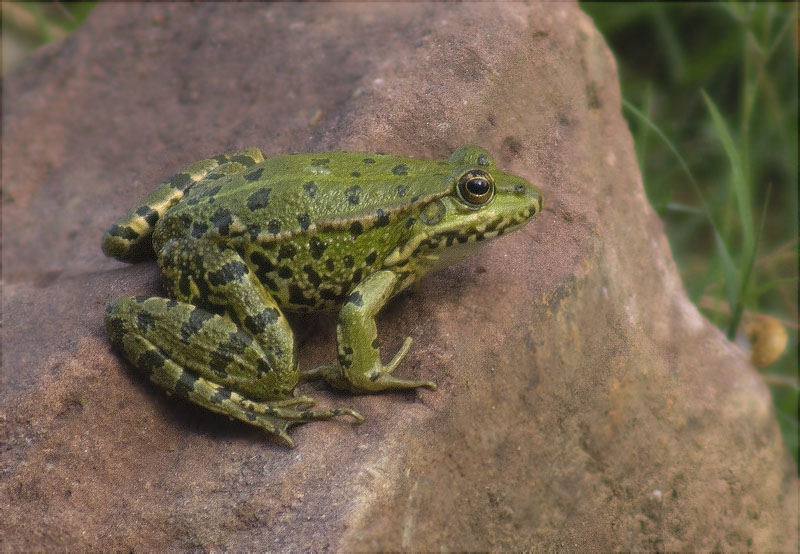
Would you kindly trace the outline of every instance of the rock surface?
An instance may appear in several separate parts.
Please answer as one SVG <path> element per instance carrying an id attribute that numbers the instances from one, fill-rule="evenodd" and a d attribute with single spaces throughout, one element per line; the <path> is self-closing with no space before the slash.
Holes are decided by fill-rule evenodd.
<path id="1" fill-rule="evenodd" d="M 241 550 L 511 550 L 797 550 L 797 490 L 793 464 L 782 444 L 767 389 L 742 353 L 697 313 L 683 291 L 659 222 L 645 199 L 630 136 L 621 115 L 615 63 L 597 31 L 575 4 L 514 5 L 110 4 L 99 5 L 79 32 L 39 53 L 4 83 L 3 220 L 4 318 L 0 405 L 0 550 L 148 550 L 206 548 Z M 103 257 L 98 244 L 104 229 L 164 176 L 196 159 L 253 144 L 272 155 L 291 151 L 370 150 L 440 159 L 464 142 L 482 145 L 497 155 L 499 165 L 538 184 L 545 194 L 545 211 L 534 223 L 462 263 L 425 279 L 417 291 L 398 297 L 378 321 L 387 353 L 409 333 L 416 344 L 399 373 L 438 381 L 439 391 L 356 397 L 313 390 L 323 403 L 353 406 L 368 418 L 360 428 L 343 421 L 311 424 L 292 430 L 299 448 L 292 451 L 250 428 L 166 397 L 113 354 L 103 329 L 102 308 L 120 294 L 159 294 L 155 263 L 126 266 Z M 334 354 L 333 317 L 297 318 L 303 368 L 329 361 Z"/>

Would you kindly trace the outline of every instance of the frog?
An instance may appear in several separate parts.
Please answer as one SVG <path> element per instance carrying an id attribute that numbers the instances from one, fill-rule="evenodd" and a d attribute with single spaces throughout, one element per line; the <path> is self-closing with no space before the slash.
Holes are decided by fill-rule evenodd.
<path id="1" fill-rule="evenodd" d="M 433 381 L 400 378 L 394 373 L 413 345 L 408 336 L 388 364 L 382 361 L 376 317 L 386 303 L 431 271 L 454 264 L 490 240 L 522 227 L 542 210 L 542 191 L 525 179 L 499 170 L 487 149 L 468 145 L 456 148 L 447 160 L 428 160 L 369 152 L 296 153 L 267 157 L 255 146 L 194 162 L 159 185 L 104 234 L 101 247 L 106 255 L 128 263 L 156 258 L 166 296 L 129 296 L 116 299 L 106 308 L 105 325 L 113 347 L 164 391 L 212 411 L 260 428 L 292 448 L 295 443 L 287 432 L 294 425 L 346 415 L 361 423 L 364 416 L 351 408 L 319 408 L 313 398 L 296 393 L 300 382 L 324 381 L 332 388 L 354 394 L 437 388 Z M 337 355 L 334 363 L 300 371 L 294 333 L 285 312 L 339 311 L 336 329 Z"/>

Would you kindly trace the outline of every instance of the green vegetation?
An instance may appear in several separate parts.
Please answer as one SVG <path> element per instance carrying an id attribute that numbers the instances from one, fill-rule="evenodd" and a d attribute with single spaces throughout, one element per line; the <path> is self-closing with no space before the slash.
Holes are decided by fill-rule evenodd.
<path id="1" fill-rule="evenodd" d="M 797 3 L 583 3 L 582 7 L 594 20 L 615 53 L 618 62 L 626 116 L 635 140 L 637 154 L 649 200 L 664 220 L 671 247 L 690 297 L 729 337 L 746 345 L 743 328 L 752 314 L 769 314 L 782 323 L 789 336 L 786 352 L 762 373 L 772 389 L 773 398 L 785 441 L 797 460 L 798 440 L 798 167 Z"/>
<path id="2" fill-rule="evenodd" d="M 2 2 L 3 74 L 7 73 L 21 61 L 28 52 L 44 44 L 64 37 L 77 28 L 97 2 Z"/>

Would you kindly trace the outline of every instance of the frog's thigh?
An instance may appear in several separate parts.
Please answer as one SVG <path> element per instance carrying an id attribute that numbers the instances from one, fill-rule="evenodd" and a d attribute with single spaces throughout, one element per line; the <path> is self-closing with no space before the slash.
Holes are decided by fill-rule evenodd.
<path id="1" fill-rule="evenodd" d="M 243 331 L 230 318 L 208 312 L 191 304 L 159 297 L 124 297 L 114 301 L 109 307 L 106 314 L 107 329 L 115 345 L 122 349 L 128 359 L 138 367 L 139 351 L 130 349 L 126 342 L 131 336 L 142 338 L 153 348 L 193 374 L 246 394 L 252 391 L 255 398 L 279 398 L 288 394 L 278 386 L 280 380 L 270 378 L 275 369 L 269 365 L 263 346 Z M 171 382 L 156 381 L 161 385 L 171 389 Z M 268 383 L 274 383 L 274 388 L 267 387 Z"/>
<path id="2" fill-rule="evenodd" d="M 411 344 L 411 339 L 407 338 L 393 360 L 385 367 L 381 361 L 375 316 L 391 296 L 398 281 L 397 275 L 390 271 L 380 271 L 373 274 L 357 285 L 343 305 L 340 312 L 340 320 L 337 327 L 338 357 L 342 376 L 348 384 L 347 388 L 355 392 L 374 392 L 391 389 L 410 389 L 423 386 L 435 389 L 435 384 L 429 382 L 398 379 L 391 374 L 405 356 Z"/>
<path id="3" fill-rule="evenodd" d="M 161 253 L 160 262 L 165 286 L 175 298 L 194 305 L 207 306 L 215 311 L 222 309 L 229 313 L 238 324 L 240 329 L 254 338 L 261 346 L 268 364 L 279 373 L 286 388 L 293 388 L 297 380 L 297 357 L 293 334 L 290 326 L 275 300 L 236 251 L 229 249 L 220 249 L 217 245 L 190 239 L 177 239 L 167 243 Z M 191 256 L 183 256 L 188 251 Z"/>
<path id="4" fill-rule="evenodd" d="M 209 410 L 229 416 L 261 428 L 278 436 L 289 445 L 294 444 L 287 434 L 288 428 L 295 424 L 345 415 L 353 416 L 358 422 L 362 420 L 360 414 L 348 409 L 311 410 L 314 400 L 304 397 L 284 398 L 288 391 L 260 388 L 261 398 L 256 400 L 246 393 L 247 384 L 257 383 L 260 377 L 267 377 L 272 370 L 263 363 L 264 356 L 258 345 L 226 317 L 213 314 L 189 304 L 164 298 L 125 297 L 116 300 L 107 308 L 106 325 L 112 342 L 132 364 L 145 373 L 157 385 Z M 264 381 L 278 387 L 278 382 L 273 382 L 268 379 Z M 263 400 L 264 395 L 273 397 L 268 400 Z"/>
<path id="5" fill-rule="evenodd" d="M 106 324 L 112 342 L 132 364 L 142 371 L 156 384 L 177 395 L 212 411 L 225 414 L 262 428 L 273 434 L 283 435 L 274 414 L 265 414 L 271 407 L 252 402 L 217 381 L 225 381 L 225 374 L 214 375 L 213 357 L 219 349 L 213 350 L 207 347 L 208 340 L 223 336 L 234 337 L 237 328 L 231 321 L 188 304 L 164 298 L 124 297 L 113 302 L 106 311 Z M 257 348 L 248 356 L 245 350 L 254 346 L 241 344 L 227 352 L 232 362 L 238 356 L 242 358 L 258 358 Z M 216 365 L 221 365 L 223 360 L 217 360 Z M 262 410 L 253 409 L 262 405 Z"/>

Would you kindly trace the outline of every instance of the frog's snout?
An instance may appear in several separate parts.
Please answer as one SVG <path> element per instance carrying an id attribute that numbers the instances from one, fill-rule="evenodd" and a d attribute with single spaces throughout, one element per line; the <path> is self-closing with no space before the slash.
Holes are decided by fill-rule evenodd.
<path id="1" fill-rule="evenodd" d="M 541 192 L 535 189 L 529 189 L 528 193 L 531 198 L 531 202 L 535 209 L 533 216 L 541 212 L 543 204 L 543 196 Z"/>
<path id="2" fill-rule="evenodd" d="M 529 202 L 527 212 L 528 217 L 532 217 L 536 215 L 541 211 L 543 202 L 543 196 L 541 192 L 532 185 L 529 184 L 525 185 L 519 184 L 515 186 L 515 192 L 526 195 Z"/>

